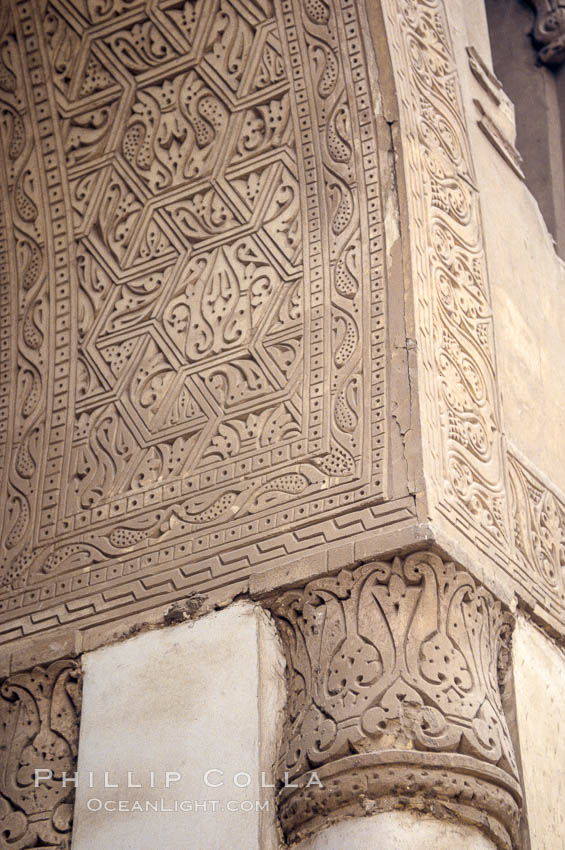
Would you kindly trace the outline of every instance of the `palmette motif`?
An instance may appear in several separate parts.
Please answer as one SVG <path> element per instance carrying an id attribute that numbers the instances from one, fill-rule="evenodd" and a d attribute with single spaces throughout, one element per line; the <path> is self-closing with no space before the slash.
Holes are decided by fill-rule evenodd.
<path id="1" fill-rule="evenodd" d="M 490 593 L 477 586 L 471 577 L 432 553 L 417 553 L 401 560 L 371 563 L 352 571 L 344 570 L 331 578 L 314 580 L 302 590 L 286 592 L 271 606 L 289 654 L 289 743 L 279 768 L 293 778 L 336 757 L 371 750 L 394 748 L 465 753 L 501 766 L 517 778 L 517 770 L 500 700 L 497 671 L 499 649 L 510 622 Z"/>
<path id="2" fill-rule="evenodd" d="M 46 666 L 38 666 L 27 672 L 13 674 L 4 680 L 0 688 L 0 734 L 2 738 L 0 762 L 1 783 L 0 800 L 0 832 L 10 848 L 28 850 L 41 846 L 70 850 L 74 793 L 73 783 L 64 783 L 64 774 L 71 778 L 76 771 L 80 709 L 80 668 L 75 660 L 63 659 Z M 35 783 L 36 769 L 43 779 Z"/>
<path id="3" fill-rule="evenodd" d="M 497 600 L 468 574 L 431 552 L 416 552 L 404 558 L 374 562 L 308 582 L 303 589 L 290 590 L 266 602 L 274 616 L 287 658 L 288 698 L 279 769 L 279 807 L 283 829 L 292 840 L 308 833 L 322 816 L 357 814 L 408 806 L 411 798 L 417 810 L 424 811 L 431 800 L 483 828 L 499 847 L 516 847 L 520 800 L 518 771 L 502 706 L 500 680 L 512 622 Z"/>

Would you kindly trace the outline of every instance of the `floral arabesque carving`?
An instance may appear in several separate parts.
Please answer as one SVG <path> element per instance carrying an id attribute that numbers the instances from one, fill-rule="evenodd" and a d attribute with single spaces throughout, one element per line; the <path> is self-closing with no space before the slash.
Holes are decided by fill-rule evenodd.
<path id="1" fill-rule="evenodd" d="M 480 208 L 456 65 L 444 4 L 439 0 L 403 0 L 399 3 L 384 1 L 385 20 L 395 68 L 401 126 L 405 140 L 409 219 L 423 223 L 412 231 L 411 249 L 424 446 L 424 465 L 432 508 L 486 549 L 508 546 L 509 526 L 504 486 L 504 449 L 494 353 L 492 311 L 484 253 Z"/>
<path id="2" fill-rule="evenodd" d="M 267 544 L 271 557 L 293 557 L 295 528 L 331 520 L 347 506 L 367 507 L 381 500 L 385 489 L 384 278 L 380 180 L 369 65 L 357 3 L 236 0 L 32 4 L 17 0 L 3 4 L 0 22 L 0 143 L 6 155 L 0 245 L 7 263 L 0 270 L 2 359 L 0 398 L 0 489 L 6 508 L 0 515 L 0 609 L 2 616 L 26 618 L 39 598 L 58 598 L 55 617 L 65 619 L 69 599 L 98 593 L 101 568 L 111 581 L 175 561 L 175 588 L 201 581 L 237 581 L 266 560 L 264 541 L 280 534 L 280 544 Z M 218 569 L 200 569 L 203 558 L 218 561 Z M 112 608 L 118 595 L 103 598 L 97 605 Z M 153 592 L 137 584 L 133 595 Z"/>
<path id="3" fill-rule="evenodd" d="M 511 622 L 499 603 L 467 573 L 431 552 L 418 552 L 403 558 L 371 563 L 308 583 L 304 589 L 287 591 L 270 604 L 287 654 L 289 685 L 286 732 L 279 766 L 280 781 L 296 781 L 311 801 L 314 792 L 304 786 L 304 777 L 323 766 L 327 778 L 346 769 L 352 757 L 364 754 L 365 764 L 394 765 L 398 768 L 397 753 L 411 753 L 412 770 L 423 770 L 429 753 L 437 754 L 434 765 L 456 775 L 460 764 L 484 780 L 486 770 L 494 787 L 510 785 L 514 790 L 514 803 L 500 813 L 493 803 L 493 817 L 501 818 L 509 835 L 514 830 L 518 813 L 517 767 L 501 701 L 498 680 L 499 653 L 508 638 Z M 302 794 L 283 787 L 280 799 L 283 822 L 293 831 L 307 812 L 297 798 Z M 377 797 L 389 795 L 373 781 L 373 794 Z M 424 785 L 416 783 L 414 794 L 423 792 Z M 493 789 L 490 802 L 500 794 Z M 323 806 L 332 805 L 328 797 Z"/>
<path id="4" fill-rule="evenodd" d="M 78 662 L 70 659 L 62 659 L 45 666 L 38 666 L 29 671 L 15 674 L 4 680 L 0 688 L 0 832 L 10 850 L 34 850 L 39 847 L 70 849 L 74 793 L 74 782 L 64 783 L 65 776 L 72 779 L 76 770 L 80 708 L 80 668 Z M 40 771 L 41 781 L 35 782 L 36 770 Z"/>
<path id="5" fill-rule="evenodd" d="M 525 582 L 532 587 L 535 595 L 556 611 L 560 611 L 565 601 L 565 504 L 523 464 L 510 453 L 508 468 L 513 523 L 515 556 Z"/>

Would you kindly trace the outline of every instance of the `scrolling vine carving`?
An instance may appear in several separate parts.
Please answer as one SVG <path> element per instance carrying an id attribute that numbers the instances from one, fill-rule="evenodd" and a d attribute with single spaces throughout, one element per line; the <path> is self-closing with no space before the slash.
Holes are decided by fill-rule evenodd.
<path id="1" fill-rule="evenodd" d="M 513 521 L 514 553 L 524 583 L 530 587 L 537 603 L 542 605 L 552 613 L 559 616 L 565 601 L 565 503 L 513 455 L 509 453 L 509 471 L 510 497 Z"/>
<path id="2" fill-rule="evenodd" d="M 377 152 L 359 13 L 355 3 L 249 0 L 160 0 L 156 3 L 77 0 L 73 3 L 13 1 L 1 7 L 0 140 L 6 154 L 4 230 L 8 274 L 3 279 L 4 380 L 15 389 L 5 396 L 4 464 L 1 483 L 4 502 L 0 581 L 5 608 L 33 607 L 37 598 L 88 594 L 103 570 L 107 580 L 174 559 L 196 575 L 203 557 L 214 557 L 219 565 L 210 582 L 264 563 L 265 539 L 281 534 L 272 551 L 288 552 L 289 531 L 328 519 L 350 506 L 380 502 L 384 491 L 384 366 L 382 240 Z"/>
<path id="3" fill-rule="evenodd" d="M 401 65 L 408 70 L 397 75 L 401 119 L 406 136 L 409 215 L 426 223 L 414 231 L 412 249 L 419 352 L 421 370 L 424 438 L 424 464 L 433 489 L 430 495 L 433 506 L 459 528 L 467 529 L 474 541 L 482 539 L 482 548 L 507 547 L 510 535 L 504 483 L 504 451 L 494 357 L 492 314 L 482 238 L 479 204 L 455 63 L 442 0 L 403 0 L 399 3 L 385 3 L 391 46 L 402 58 Z"/>

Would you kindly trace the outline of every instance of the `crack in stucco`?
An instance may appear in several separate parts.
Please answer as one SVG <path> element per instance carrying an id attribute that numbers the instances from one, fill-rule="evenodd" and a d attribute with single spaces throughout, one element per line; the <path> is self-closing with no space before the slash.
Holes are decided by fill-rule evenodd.
<path id="1" fill-rule="evenodd" d="M 416 341 L 408 335 L 406 325 L 406 290 L 404 286 L 404 298 L 401 318 L 403 343 L 394 340 L 392 347 L 392 364 L 394 368 L 395 352 L 402 352 L 402 370 L 406 377 L 406 386 L 407 392 L 403 399 L 403 393 L 397 393 L 395 398 L 391 398 L 391 418 L 397 429 L 402 450 L 402 459 L 407 492 L 413 496 L 417 495 L 412 466 L 410 443 L 413 435 L 412 410 L 414 403 L 411 354 L 416 348 Z M 397 163 L 398 158 L 395 140 L 395 130 L 398 124 L 396 119 L 385 118 L 389 139 L 387 154 L 390 178 L 389 191 L 386 198 L 384 219 L 387 259 L 389 270 L 393 264 L 392 254 L 395 247 L 402 240 L 399 198 Z"/>

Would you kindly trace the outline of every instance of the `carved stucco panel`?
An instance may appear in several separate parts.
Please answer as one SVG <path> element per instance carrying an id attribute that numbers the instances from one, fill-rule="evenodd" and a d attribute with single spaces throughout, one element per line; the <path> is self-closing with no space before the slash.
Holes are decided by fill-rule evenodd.
<path id="1" fill-rule="evenodd" d="M 92 616 L 103 618 L 124 599 L 149 605 L 152 595 L 239 582 L 271 559 L 302 553 L 305 539 L 331 542 L 351 533 L 335 516 L 357 510 L 356 528 L 367 531 L 389 521 L 373 513 L 385 492 L 385 351 L 383 245 L 378 158 L 368 67 L 356 2 L 195 2 L 50 4 L 16 1 L 2 4 L 0 84 L 4 215 L 2 280 L 3 384 L 0 575 L 0 609 L 15 622 L 12 637 L 30 627 L 29 614 L 39 602 L 54 607 L 52 625 Z M 83 614 L 68 601 L 84 598 Z M 115 594 L 99 594 L 100 585 L 115 587 Z M 162 583 L 147 580 L 162 571 Z"/>
<path id="2" fill-rule="evenodd" d="M 329 547 L 343 546 L 350 564 L 378 530 L 416 525 L 414 498 L 386 502 L 386 327 L 379 155 L 373 117 L 379 82 L 363 37 L 363 5 L 352 2 L 191 2 L 127 3 L 27 3 L 2 3 L 0 66 L 1 213 L 0 218 L 0 498 L 0 610 L 7 642 L 38 629 L 31 616 L 42 606 L 42 629 L 106 620 L 199 590 L 243 586 L 250 573 L 301 558 L 306 549 L 329 564 Z M 529 574 L 514 543 L 504 483 L 504 454 L 493 352 L 492 323 L 477 196 L 444 7 L 439 0 L 383 1 L 398 94 L 417 332 L 418 388 L 424 439 L 423 460 L 433 521 L 441 516 L 506 568 L 519 584 L 562 619 L 562 599 L 546 594 L 542 568 Z"/>
<path id="3" fill-rule="evenodd" d="M 80 713 L 80 666 L 73 659 L 63 659 L 46 666 L 38 666 L 29 671 L 13 674 L 2 682 L 0 690 L 0 834 L 12 850 L 31 850 L 39 846 L 70 850 L 74 793 L 74 784 L 64 782 L 64 774 L 72 779 L 76 770 Z M 35 782 L 36 770 L 40 771 L 41 781 Z"/>
<path id="4" fill-rule="evenodd" d="M 384 0 L 383 4 L 398 97 L 407 187 L 408 218 L 415 226 L 410 227 L 411 268 L 418 353 L 418 379 L 424 444 L 423 458 L 432 512 L 438 511 L 487 551 L 493 547 L 506 548 L 510 537 L 505 491 L 504 448 L 494 354 L 493 323 L 483 244 L 479 202 L 457 74 L 443 0 Z"/>
<path id="5" fill-rule="evenodd" d="M 512 454 L 509 454 L 510 503 L 512 512 L 514 555 L 517 566 L 517 573 L 523 585 L 528 588 L 536 603 L 557 617 L 561 617 L 565 600 L 565 503 L 522 462 Z"/>

